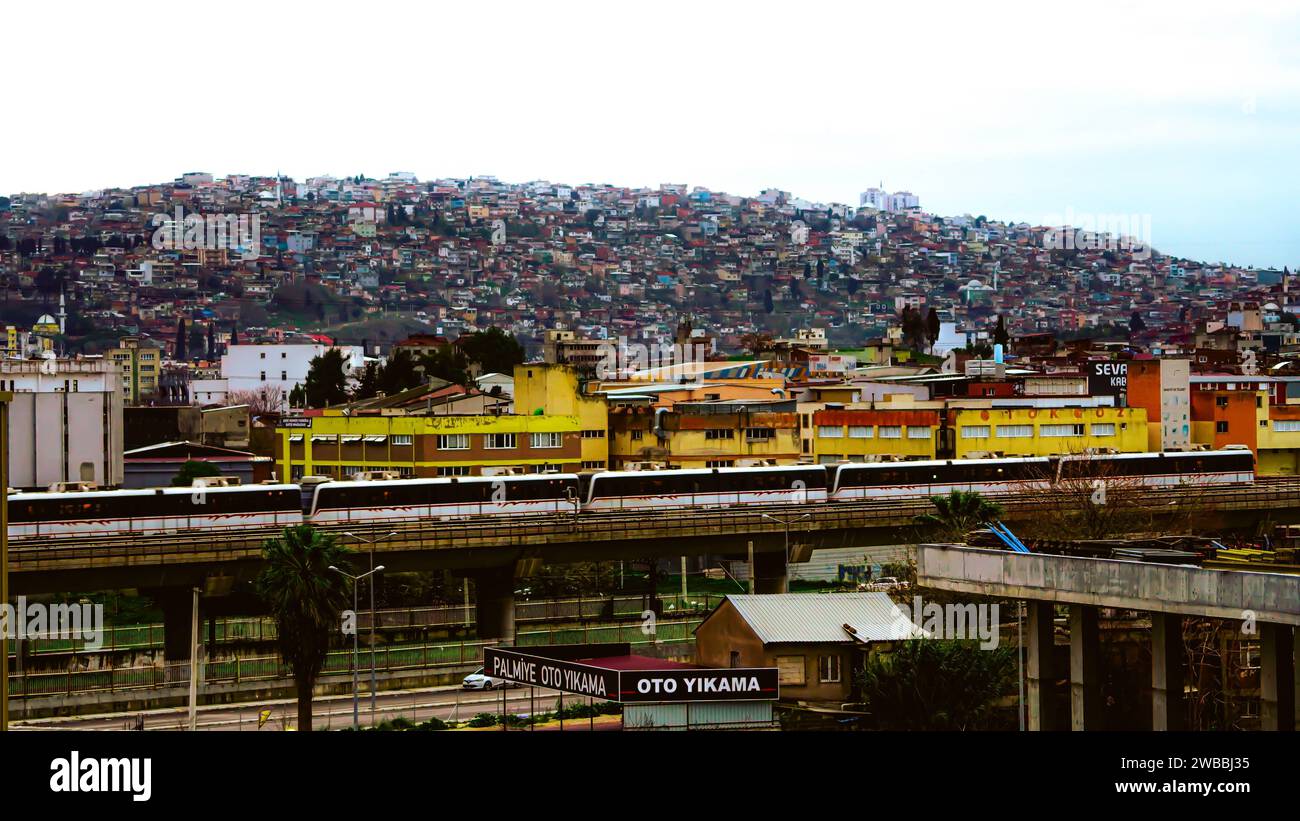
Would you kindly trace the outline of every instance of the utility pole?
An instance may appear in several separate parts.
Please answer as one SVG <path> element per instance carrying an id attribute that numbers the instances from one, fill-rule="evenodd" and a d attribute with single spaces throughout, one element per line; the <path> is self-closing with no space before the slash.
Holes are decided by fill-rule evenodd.
<path id="1" fill-rule="evenodd" d="M 354 623 L 353 635 L 354 639 L 353 680 L 353 729 L 359 729 L 359 682 L 358 678 L 359 658 L 359 647 L 358 640 L 359 632 L 356 628 Z M 348 573 L 331 564 L 328 569 L 343 575 L 353 582 L 353 606 L 354 619 L 358 608 L 358 582 L 364 579 L 384 570 L 383 564 L 374 568 L 364 574 L 357 576 Z"/>
<path id="2" fill-rule="evenodd" d="M 189 695 L 188 728 L 191 732 L 197 729 L 197 689 L 199 669 L 198 660 L 200 650 L 199 639 L 199 603 L 201 591 L 200 587 L 192 587 L 192 609 L 191 640 L 190 645 L 191 653 L 189 677 Z"/>
<path id="3" fill-rule="evenodd" d="M 375 650 L 376 614 L 375 601 L 375 581 L 372 576 L 369 583 L 370 601 L 370 640 L 371 674 L 370 699 L 371 725 L 375 724 L 377 681 Z M 370 571 L 367 575 L 375 573 L 375 545 L 398 535 L 394 530 L 384 536 L 369 540 L 349 532 L 344 534 L 369 546 Z"/>

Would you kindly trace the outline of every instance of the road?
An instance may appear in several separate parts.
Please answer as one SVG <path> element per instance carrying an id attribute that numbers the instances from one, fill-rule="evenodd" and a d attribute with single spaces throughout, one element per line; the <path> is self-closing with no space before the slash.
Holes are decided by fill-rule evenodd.
<path id="1" fill-rule="evenodd" d="M 500 713 L 504 692 L 509 710 L 516 714 L 528 714 L 534 705 L 538 713 L 555 710 L 560 693 L 537 687 L 531 699 L 529 688 L 515 688 L 496 692 L 466 691 L 453 686 L 415 690 L 382 692 L 377 695 L 375 723 L 402 716 L 417 723 L 433 718 L 465 720 L 481 712 Z M 11 730 L 103 730 L 116 731 L 134 729 L 142 716 L 145 730 L 183 730 L 188 726 L 186 708 L 169 708 L 142 712 L 105 714 L 81 717 L 62 717 L 13 722 Z M 262 732 L 279 731 L 296 726 L 296 700 L 269 700 L 258 704 L 204 706 L 198 710 L 197 727 L 203 730 L 256 732 L 260 710 L 271 710 L 271 717 L 262 728 Z M 351 695 L 321 697 L 314 700 L 314 726 L 316 730 L 343 729 L 351 726 L 353 710 Z M 360 722 L 362 727 L 370 725 L 369 695 L 363 693 L 360 700 Z M 586 718 L 565 721 L 566 729 L 587 730 L 591 724 Z M 565 705 L 585 701 L 578 696 L 567 695 Z"/>

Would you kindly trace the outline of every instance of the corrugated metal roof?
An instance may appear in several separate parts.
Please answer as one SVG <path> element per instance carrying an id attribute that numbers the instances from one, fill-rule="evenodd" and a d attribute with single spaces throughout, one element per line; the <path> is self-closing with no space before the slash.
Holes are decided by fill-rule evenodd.
<path id="1" fill-rule="evenodd" d="M 926 637 L 925 633 L 896 606 L 885 592 L 856 592 L 825 594 L 757 594 L 730 595 L 726 598 L 764 643 L 821 643 L 850 641 L 856 638 L 861 641 L 883 641 Z M 853 628 L 853 636 L 844 626 Z"/>

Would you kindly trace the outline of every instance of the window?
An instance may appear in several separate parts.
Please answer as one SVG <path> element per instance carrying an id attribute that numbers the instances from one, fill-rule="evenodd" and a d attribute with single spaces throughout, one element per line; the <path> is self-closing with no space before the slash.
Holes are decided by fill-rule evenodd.
<path id="1" fill-rule="evenodd" d="M 516 434 L 510 433 L 494 433 L 484 435 L 484 447 L 488 449 L 512 449 L 516 447 Z"/>
<path id="2" fill-rule="evenodd" d="M 750 428 L 746 430 L 746 438 L 748 442 L 755 442 L 770 441 L 775 438 L 775 430 L 766 428 Z"/>
<path id="3" fill-rule="evenodd" d="M 530 436 L 530 448 L 559 448 L 563 446 L 562 438 L 562 434 L 558 432 L 547 432 L 543 433 L 532 433 Z"/>
<path id="4" fill-rule="evenodd" d="M 1002 438 L 1033 438 L 1033 425 L 999 425 L 997 428 L 997 437 Z"/>
<path id="5" fill-rule="evenodd" d="M 706 460 L 706 468 L 727 468 L 732 466 L 732 463 L 728 460 Z"/>
<path id="6" fill-rule="evenodd" d="M 731 429 L 710 429 L 705 431 L 705 436 L 706 440 L 730 440 L 735 438 L 735 431 Z"/>
<path id="7" fill-rule="evenodd" d="M 824 454 L 819 457 L 818 463 L 824 465 L 832 465 L 842 461 L 842 456 L 835 454 Z"/>
<path id="8" fill-rule="evenodd" d="M 630 433 L 630 439 L 633 441 L 638 441 L 642 440 L 644 431 L 640 430 L 631 430 Z"/>
<path id="9" fill-rule="evenodd" d="M 259 352 L 259 358 L 263 360 L 266 358 L 266 354 L 263 350 L 263 352 Z"/>
<path id="10" fill-rule="evenodd" d="M 470 446 L 470 439 L 469 434 L 450 434 L 446 435 L 438 435 L 436 444 L 438 450 L 468 450 Z"/>
<path id="11" fill-rule="evenodd" d="M 818 426 L 818 436 L 822 438 L 842 438 L 844 430 L 842 426 Z"/>
<path id="12" fill-rule="evenodd" d="M 841 682 L 840 657 L 836 655 L 824 655 L 819 657 L 819 680 L 823 683 L 836 683 Z"/>
<path id="13" fill-rule="evenodd" d="M 929 427 L 913 426 L 909 426 L 907 429 L 908 439 L 929 439 L 931 432 Z"/>
<path id="14" fill-rule="evenodd" d="M 280 376 L 281 381 L 287 381 L 287 371 L 282 370 L 281 373 L 281 378 Z"/>
<path id="15" fill-rule="evenodd" d="M 1229 430 L 1229 423 L 1226 421 L 1220 421 L 1216 423 L 1216 433 L 1227 433 Z"/>
<path id="16" fill-rule="evenodd" d="M 902 430 L 901 426 L 879 426 L 879 436 L 883 439 L 893 439 L 902 438 Z"/>
<path id="17" fill-rule="evenodd" d="M 604 439 L 606 435 L 606 430 L 583 430 L 581 433 L 581 439 Z"/>
<path id="18" fill-rule="evenodd" d="M 1091 432 L 1093 436 L 1102 437 L 1107 437 L 1116 435 L 1115 423 L 1098 423 L 1091 426 Z"/>
<path id="19" fill-rule="evenodd" d="M 1300 420 L 1274 420 L 1273 427 L 1276 432 L 1295 432 L 1300 431 Z"/>
<path id="20" fill-rule="evenodd" d="M 874 427 L 870 426 L 848 426 L 849 438 L 872 438 L 874 434 Z"/>
<path id="21" fill-rule="evenodd" d="M 1053 425 L 1042 425 L 1040 428 L 1040 436 L 1045 437 L 1067 437 L 1080 436 L 1084 435 L 1084 424 L 1055 424 Z"/>
<path id="22" fill-rule="evenodd" d="M 582 469 L 587 470 L 600 470 L 605 468 L 605 462 L 601 461 L 582 461 Z"/>
<path id="23" fill-rule="evenodd" d="M 1216 397 L 1216 405 L 1219 407 L 1227 407 L 1228 403 L 1228 397 L 1224 396 Z"/>
<path id="24" fill-rule="evenodd" d="M 796 685 L 801 686 L 806 683 L 805 666 L 804 656 L 776 656 L 776 664 L 778 671 L 778 683 L 785 685 Z"/>
<path id="25" fill-rule="evenodd" d="M 266 372 L 261 370 L 260 375 L 260 380 L 264 382 L 266 381 Z"/>
<path id="26" fill-rule="evenodd" d="M 466 476 L 470 475 L 470 468 L 467 466 L 443 466 L 437 468 L 437 475 L 441 477 L 448 476 Z"/>
<path id="27" fill-rule="evenodd" d="M 961 438 L 966 439 L 988 438 L 990 435 L 990 427 L 986 425 L 973 425 L 971 426 L 966 426 L 961 429 Z"/>
<path id="28" fill-rule="evenodd" d="M 407 434 L 396 434 L 391 436 L 391 444 L 397 446 L 402 445 L 409 446 L 413 444 L 413 435 Z"/>

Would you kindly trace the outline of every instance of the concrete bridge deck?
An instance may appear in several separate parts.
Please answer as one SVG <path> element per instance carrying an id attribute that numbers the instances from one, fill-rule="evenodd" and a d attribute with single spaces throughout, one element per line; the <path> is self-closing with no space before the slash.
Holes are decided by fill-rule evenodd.
<path id="1" fill-rule="evenodd" d="M 1146 611 L 1151 614 L 1153 729 L 1162 730 L 1184 729 L 1186 720 L 1185 690 L 1187 661 L 1182 632 L 1184 616 L 1234 619 L 1258 636 L 1260 647 L 1261 728 L 1295 731 L 1299 657 L 1294 652 L 1296 627 L 1300 624 L 1300 576 L 1285 574 L 989 550 L 956 545 L 924 544 L 917 547 L 917 585 L 972 595 L 1027 600 L 1027 674 L 1028 727 L 1041 731 L 1069 727 L 1079 730 L 1096 728 L 1102 712 L 1098 609 L 1102 607 Z M 1070 651 L 1068 671 L 1054 670 L 1053 654 L 1055 606 L 1068 607 Z M 1052 692 L 1055 681 L 1068 675 L 1070 686 L 1070 715 L 1059 715 Z"/>

